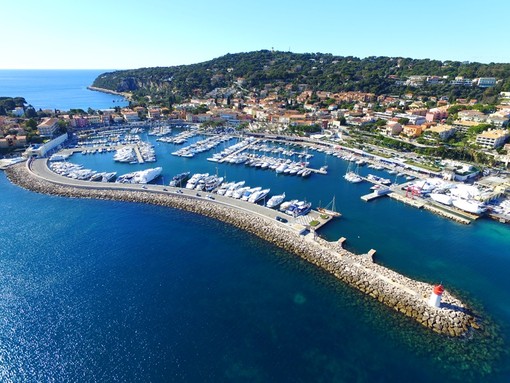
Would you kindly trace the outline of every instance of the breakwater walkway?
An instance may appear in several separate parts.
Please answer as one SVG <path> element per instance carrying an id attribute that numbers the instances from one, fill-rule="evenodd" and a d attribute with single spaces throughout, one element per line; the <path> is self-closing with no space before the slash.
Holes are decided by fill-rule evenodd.
<path id="1" fill-rule="evenodd" d="M 469 307 L 445 290 L 441 307 L 437 308 L 428 305 L 427 300 L 433 288 L 431 284 L 413 280 L 373 262 L 370 258 L 354 254 L 342 248 L 341 242 L 329 242 L 317 237 L 312 233 L 306 236 L 300 235 L 288 225 L 249 210 L 215 200 L 211 200 L 193 195 L 142 189 L 140 185 L 110 184 L 101 184 L 68 179 L 51 172 L 46 165 L 46 160 L 42 159 L 15 165 L 6 170 L 7 177 L 17 185 L 36 192 L 67 197 L 104 199 L 153 204 L 185 210 L 220 220 L 253 234 L 279 247 L 297 255 L 334 275 L 339 279 L 428 328 L 438 333 L 450 336 L 463 336 L 471 329 L 480 329 Z"/>

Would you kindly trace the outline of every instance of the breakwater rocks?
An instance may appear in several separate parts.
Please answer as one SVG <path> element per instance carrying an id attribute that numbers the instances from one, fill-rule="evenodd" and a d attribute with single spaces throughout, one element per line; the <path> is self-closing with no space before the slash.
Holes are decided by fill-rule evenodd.
<path id="1" fill-rule="evenodd" d="M 9 168 L 6 173 L 10 181 L 24 188 L 41 193 L 68 197 L 101 199 L 153 204 L 185 210 L 213 218 L 240 228 L 298 256 L 334 275 L 339 279 L 428 328 L 437 333 L 455 337 L 462 336 L 472 329 L 480 329 L 473 314 L 460 300 L 445 291 L 442 298 L 441 308 L 429 307 L 427 300 L 433 289 L 433 285 L 413 280 L 372 262 L 369 257 L 357 255 L 343 249 L 339 242 L 329 242 L 310 234 L 306 236 L 300 235 L 287 225 L 249 211 L 206 199 L 176 194 L 131 190 L 118 190 L 108 189 L 104 186 L 100 189 L 93 184 L 84 182 L 82 186 L 69 186 L 62 182 L 53 182 L 39 177 L 30 171 L 25 164 L 18 164 Z"/>

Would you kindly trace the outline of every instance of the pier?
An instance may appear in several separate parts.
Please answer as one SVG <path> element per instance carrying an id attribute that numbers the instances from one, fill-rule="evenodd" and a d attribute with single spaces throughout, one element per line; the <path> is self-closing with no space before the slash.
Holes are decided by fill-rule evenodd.
<path id="1" fill-rule="evenodd" d="M 7 169 L 7 176 L 12 182 L 27 189 L 42 193 L 67 197 L 104 199 L 153 204 L 185 210 L 213 218 L 237 227 L 253 234 L 277 246 L 295 254 L 326 271 L 352 287 L 357 289 L 435 332 L 450 336 L 462 336 L 472 329 L 480 329 L 471 310 L 462 302 L 446 291 L 443 295 L 443 304 L 439 307 L 431 307 L 426 301 L 434 287 L 430 284 L 413 280 L 375 263 L 367 257 L 354 254 L 342 248 L 342 242 L 328 242 L 316 236 L 313 229 L 306 237 L 296 233 L 289 224 L 280 222 L 270 216 L 280 213 L 254 204 L 237 204 L 219 198 L 211 199 L 183 189 L 183 193 L 175 193 L 176 189 L 157 185 L 148 185 L 144 189 L 143 185 L 119 184 L 101 184 L 65 178 L 50 171 L 46 165 L 46 160 L 41 159 L 15 165 Z M 293 221 L 293 225 L 300 223 Z"/>
<path id="2" fill-rule="evenodd" d="M 418 196 L 409 196 L 404 191 L 397 189 L 392 189 L 394 190 L 387 195 L 391 198 L 417 208 L 426 210 L 443 217 L 464 224 L 469 224 L 473 221 L 479 218 L 479 216 L 456 208 L 451 206 L 443 205 L 429 199 L 425 199 Z"/>
<path id="3" fill-rule="evenodd" d="M 138 145 L 134 145 L 132 146 L 135 152 L 137 159 L 137 160 L 139 164 L 143 164 L 144 162 L 144 160 L 140 152 Z"/>

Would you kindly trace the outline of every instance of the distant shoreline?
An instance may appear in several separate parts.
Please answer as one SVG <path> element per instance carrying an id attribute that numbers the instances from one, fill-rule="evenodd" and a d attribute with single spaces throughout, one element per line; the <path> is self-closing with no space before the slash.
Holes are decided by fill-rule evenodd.
<path id="1" fill-rule="evenodd" d="M 87 90 L 88 89 L 92 91 L 96 91 L 109 94 L 118 95 L 124 97 L 127 101 L 131 101 L 131 97 L 132 97 L 131 93 L 127 92 L 119 92 L 104 88 L 102 88 L 91 86 L 87 86 Z"/>

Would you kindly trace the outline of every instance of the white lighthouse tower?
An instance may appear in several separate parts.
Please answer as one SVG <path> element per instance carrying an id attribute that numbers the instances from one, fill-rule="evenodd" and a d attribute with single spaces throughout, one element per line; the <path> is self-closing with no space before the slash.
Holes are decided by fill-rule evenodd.
<path id="1" fill-rule="evenodd" d="M 433 291 L 430 296 L 428 303 L 430 306 L 439 308 L 440 306 L 441 298 L 442 294 L 444 291 L 444 287 L 440 283 L 439 285 L 435 285 Z"/>

